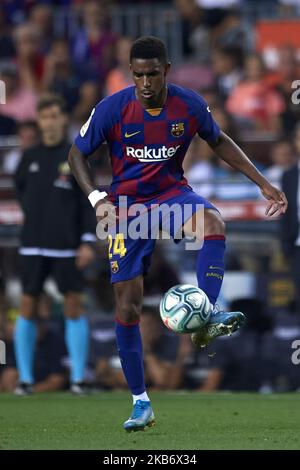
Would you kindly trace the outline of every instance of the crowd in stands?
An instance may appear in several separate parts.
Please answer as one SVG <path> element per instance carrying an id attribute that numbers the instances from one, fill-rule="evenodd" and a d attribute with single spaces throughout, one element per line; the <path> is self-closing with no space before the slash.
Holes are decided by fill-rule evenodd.
<path id="1" fill-rule="evenodd" d="M 203 95 L 220 127 L 237 142 L 272 183 L 279 186 L 282 174 L 300 158 L 300 105 L 292 101 L 293 83 L 300 75 L 300 51 L 287 42 L 273 51 L 272 57 L 249 47 L 244 28 L 241 7 L 259 5 L 259 1 L 239 0 L 176 0 L 172 2 L 147 0 L 61 0 L 51 1 L 21 0 L 2 0 L 0 7 L 0 79 L 5 83 L 6 103 L 0 105 L 0 138 L 17 134 L 18 146 L 0 148 L 0 174 L 13 175 L 25 149 L 37 143 L 40 135 L 35 121 L 37 99 L 47 91 L 62 94 L 66 102 L 70 123 L 69 136 L 72 140 L 99 100 L 132 84 L 128 63 L 129 51 L 134 37 L 125 36 L 112 28 L 111 8 L 126 8 L 126 4 L 136 4 L 137 8 L 144 4 L 167 5 L 177 10 L 182 28 L 182 62 L 173 62 L 170 79 L 180 85 L 191 87 Z M 198 391 L 229 390 L 284 391 L 300 389 L 300 378 L 291 364 L 289 347 L 292 339 L 299 337 L 299 325 L 293 312 L 271 324 L 261 304 L 253 299 L 241 300 L 234 307 L 243 311 L 250 307 L 254 320 L 228 341 L 227 337 L 218 339 L 210 350 L 193 351 L 187 337 L 171 335 L 159 320 L 156 300 L 170 287 L 180 281 L 175 270 L 164 257 L 159 247 L 145 286 L 145 305 L 142 321 L 143 340 L 145 347 L 145 369 L 148 386 L 160 390 L 188 387 Z M 126 389 L 115 345 L 113 319 L 105 314 L 113 311 L 112 291 L 108 281 L 108 268 L 104 251 L 99 256 L 90 276 L 86 272 L 86 291 L 92 311 L 99 310 L 103 316 L 90 317 L 91 329 L 90 363 L 87 378 L 94 387 L 102 389 Z M 185 172 L 192 186 L 206 198 L 226 200 L 260 199 L 260 193 L 254 185 L 217 158 L 205 142 L 195 137 L 185 161 Z M 54 309 L 46 301 L 40 321 L 35 391 L 62 389 L 67 386 L 69 366 L 64 345 L 60 315 L 50 321 L 48 316 Z M 12 334 L 16 311 L 6 301 L 2 283 L 0 289 L 0 331 L 8 346 L 8 362 L 0 375 L 0 391 L 13 390 L 17 379 L 12 343 Z M 61 35 L 55 26 L 56 15 L 61 8 L 76 17 L 78 27 Z M 289 17 L 299 13 L 299 2 L 291 0 L 275 0 L 271 2 L 278 14 Z M 109 159 L 96 156 L 95 170 L 101 177 L 110 175 Z M 258 141 L 258 153 L 249 153 L 249 141 Z M 99 294 L 105 290 L 105 298 Z"/>
<path id="2" fill-rule="evenodd" d="M 0 78 L 6 85 L 6 104 L 0 106 L 0 135 L 18 134 L 20 148 L 15 151 L 1 151 L 1 172 L 13 173 L 22 150 L 35 141 L 34 121 L 36 114 L 36 101 L 43 92 L 51 91 L 64 95 L 70 117 L 70 140 L 74 137 L 83 123 L 88 119 L 91 110 L 100 99 L 132 84 L 128 66 L 128 54 L 133 39 L 113 30 L 110 14 L 112 7 L 126 8 L 126 2 L 117 2 L 104 0 L 39 2 L 33 0 L 3 1 L 0 8 Z M 173 5 L 180 15 L 182 27 L 183 58 L 180 63 L 173 63 L 170 79 L 180 85 L 192 87 L 204 95 L 219 125 L 247 151 L 247 135 L 252 131 L 254 136 L 265 136 L 272 145 L 266 144 L 260 153 L 248 155 L 268 174 L 268 167 L 275 165 L 285 168 L 294 160 L 287 156 L 287 161 L 276 155 L 285 149 L 280 143 L 284 140 L 291 140 L 300 117 L 299 107 L 291 101 L 292 83 L 299 74 L 299 51 L 287 42 L 274 52 L 271 62 L 266 54 L 250 50 L 245 39 L 240 7 L 248 2 L 232 1 L 174 0 Z M 206 195 L 221 198 L 235 196 L 227 192 L 227 186 L 218 188 L 218 184 L 225 180 L 241 182 L 240 177 L 217 160 L 204 143 L 197 142 L 190 151 L 190 158 L 186 162 L 186 170 L 193 184 L 204 185 Z M 64 35 L 56 33 L 55 24 L 57 10 L 70 7 L 78 22 L 75 31 L 71 34 L 67 27 Z M 243 183 L 242 197 L 258 198 L 258 193 Z M 280 8 L 294 9 L 293 2 L 272 2 Z M 109 174 L 108 160 L 100 166 L 102 174 Z M 277 140 L 280 146 L 275 151 Z"/>

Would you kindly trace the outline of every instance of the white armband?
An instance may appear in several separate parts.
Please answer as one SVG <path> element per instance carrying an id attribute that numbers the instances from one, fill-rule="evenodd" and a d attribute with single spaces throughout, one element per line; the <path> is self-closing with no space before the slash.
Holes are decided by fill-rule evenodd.
<path id="1" fill-rule="evenodd" d="M 98 190 L 94 190 L 89 194 L 88 198 L 92 206 L 95 207 L 95 206 L 99 201 L 103 199 L 108 195 L 105 191 L 101 192 Z"/>

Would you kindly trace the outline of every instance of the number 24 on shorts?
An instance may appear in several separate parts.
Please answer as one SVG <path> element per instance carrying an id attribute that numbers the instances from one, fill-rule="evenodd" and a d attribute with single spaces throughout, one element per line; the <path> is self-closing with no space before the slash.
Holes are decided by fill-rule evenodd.
<path id="1" fill-rule="evenodd" d="M 121 257 L 125 256 L 127 250 L 125 246 L 124 238 L 124 234 L 122 233 L 117 233 L 115 239 L 113 239 L 112 235 L 108 235 L 109 246 L 108 251 L 110 260 L 113 256 L 114 255 L 118 255 Z"/>

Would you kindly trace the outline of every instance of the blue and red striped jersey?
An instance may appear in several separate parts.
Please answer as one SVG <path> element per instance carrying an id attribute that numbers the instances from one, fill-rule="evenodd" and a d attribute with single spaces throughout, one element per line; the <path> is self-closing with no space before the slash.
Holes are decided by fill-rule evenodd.
<path id="1" fill-rule="evenodd" d="M 112 169 L 112 182 L 110 188 L 110 200 L 115 201 L 119 195 L 127 195 L 132 202 L 143 202 L 172 193 L 176 194 L 180 189 L 188 185 L 183 173 L 182 163 L 193 136 L 197 133 L 205 140 L 215 142 L 220 133 L 220 129 L 212 117 L 207 104 L 202 97 L 195 92 L 169 83 L 166 102 L 162 108 L 157 110 L 145 110 L 136 97 L 134 85 L 102 100 L 93 110 L 88 120 L 83 126 L 74 143 L 82 153 L 87 156 L 93 153 L 105 140 L 109 147 Z"/>

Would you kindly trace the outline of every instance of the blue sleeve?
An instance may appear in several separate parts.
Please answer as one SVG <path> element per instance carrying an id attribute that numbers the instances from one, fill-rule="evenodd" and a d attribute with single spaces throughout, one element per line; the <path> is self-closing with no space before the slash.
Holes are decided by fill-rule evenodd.
<path id="1" fill-rule="evenodd" d="M 92 111 L 86 123 L 82 126 L 78 135 L 75 140 L 75 144 L 82 153 L 87 156 L 93 153 L 107 138 L 108 131 L 111 129 L 113 120 L 112 113 L 113 108 L 108 97 L 102 100 Z"/>
<path id="2" fill-rule="evenodd" d="M 211 142 L 215 142 L 218 138 L 220 134 L 220 129 L 218 125 L 214 120 L 212 116 L 208 105 L 204 99 L 199 95 L 193 91 L 193 110 L 195 114 L 199 124 L 198 133 L 200 137 L 206 141 Z"/>

